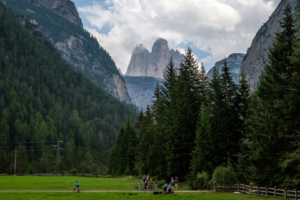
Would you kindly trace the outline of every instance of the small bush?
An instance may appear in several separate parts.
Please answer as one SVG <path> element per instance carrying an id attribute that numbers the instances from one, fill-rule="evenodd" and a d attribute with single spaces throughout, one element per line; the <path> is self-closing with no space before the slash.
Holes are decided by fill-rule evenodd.
<path id="1" fill-rule="evenodd" d="M 192 186 L 193 184 L 193 189 L 207 189 L 207 188 L 209 185 L 209 175 L 205 172 L 203 171 L 202 173 L 198 173 L 196 179 L 194 180 Z"/>
<path id="2" fill-rule="evenodd" d="M 71 169 L 70 172 L 72 174 L 77 174 L 77 169 Z"/>
<path id="3" fill-rule="evenodd" d="M 232 167 L 222 167 L 220 166 L 215 169 L 212 176 L 214 181 L 218 182 L 217 183 L 217 184 L 224 185 L 231 185 L 236 183 L 236 174 L 233 169 Z"/>

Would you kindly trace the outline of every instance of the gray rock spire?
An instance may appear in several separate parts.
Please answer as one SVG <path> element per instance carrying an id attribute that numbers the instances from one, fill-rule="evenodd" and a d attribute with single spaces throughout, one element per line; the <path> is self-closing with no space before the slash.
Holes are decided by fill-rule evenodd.
<path id="1" fill-rule="evenodd" d="M 169 49 L 168 42 L 164 39 L 160 38 L 155 41 L 153 45 L 151 53 L 141 44 L 135 47 L 133 51 L 129 65 L 127 71 L 126 76 L 145 76 L 159 78 L 163 78 L 163 74 L 164 70 L 170 59 L 172 57 L 174 62 L 177 67 L 184 58 L 184 54 L 183 56 L 179 51 L 171 50 Z"/>

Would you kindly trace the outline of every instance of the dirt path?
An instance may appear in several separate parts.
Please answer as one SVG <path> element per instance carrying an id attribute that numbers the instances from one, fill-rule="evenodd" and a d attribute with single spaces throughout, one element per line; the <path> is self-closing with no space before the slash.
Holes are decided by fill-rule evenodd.
<path id="1" fill-rule="evenodd" d="M 0 190 L 0 193 L 64 193 L 73 192 L 73 190 Z M 151 192 L 153 191 L 148 191 L 130 190 L 82 190 L 79 192 L 84 193 L 114 193 L 119 192 L 117 193 L 122 193 L 126 192 L 127 193 L 138 193 L 147 192 Z M 175 193 L 202 193 L 211 192 L 209 191 L 202 190 L 200 191 L 175 191 Z"/>

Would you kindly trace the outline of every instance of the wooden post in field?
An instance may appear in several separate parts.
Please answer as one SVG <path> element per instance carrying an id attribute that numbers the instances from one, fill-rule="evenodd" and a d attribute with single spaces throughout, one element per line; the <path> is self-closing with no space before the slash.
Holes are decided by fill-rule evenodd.
<path id="1" fill-rule="evenodd" d="M 240 183 L 238 181 L 238 192 L 240 192 Z"/>
<path id="2" fill-rule="evenodd" d="M 287 191 L 285 187 L 284 190 L 284 199 L 287 199 Z"/>
<path id="3" fill-rule="evenodd" d="M 245 184 L 243 184 L 243 192 L 245 195 Z"/>
<path id="4" fill-rule="evenodd" d="M 266 187 L 266 196 L 268 196 L 268 186 L 264 186 Z"/>
<path id="5" fill-rule="evenodd" d="M 298 192 L 297 194 L 297 189 L 295 189 L 295 199 L 297 200 Z"/>
<path id="6" fill-rule="evenodd" d="M 277 187 L 275 185 L 274 190 L 274 198 L 276 198 L 276 197 L 277 193 L 276 195 L 277 191 L 276 189 Z"/>
<path id="7" fill-rule="evenodd" d="M 259 197 L 260 193 L 260 187 L 258 187 L 258 191 L 257 194 Z"/>
<path id="8" fill-rule="evenodd" d="M 250 183 L 250 195 L 252 195 L 252 185 Z"/>

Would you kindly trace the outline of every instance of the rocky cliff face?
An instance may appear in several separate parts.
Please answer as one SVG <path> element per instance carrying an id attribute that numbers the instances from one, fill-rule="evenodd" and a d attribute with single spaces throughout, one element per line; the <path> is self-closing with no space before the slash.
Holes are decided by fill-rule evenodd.
<path id="1" fill-rule="evenodd" d="M 130 96 L 132 100 L 132 103 L 138 107 L 139 108 L 143 108 L 145 111 L 147 104 L 151 104 L 153 100 L 153 94 L 157 83 L 157 81 L 160 85 L 163 80 L 164 79 L 160 79 L 152 77 L 144 77 L 138 76 L 140 77 L 134 76 L 124 76 L 128 90 Z"/>
<path id="2" fill-rule="evenodd" d="M 155 41 L 151 53 L 141 44 L 136 47 L 133 51 L 132 55 L 127 71 L 126 76 L 146 76 L 150 77 L 163 78 L 163 74 L 164 70 L 170 59 L 172 57 L 174 62 L 177 67 L 184 58 L 184 54 L 183 56 L 179 51 L 170 50 L 168 46 L 168 42 L 164 39 L 160 38 Z"/>
<path id="3" fill-rule="evenodd" d="M 128 93 L 126 84 L 123 77 L 119 72 L 114 62 L 111 57 L 98 43 L 96 39 L 87 32 L 79 25 L 77 25 L 60 16 L 63 15 L 68 16 L 73 14 L 64 13 L 69 9 L 64 8 L 64 12 L 59 15 L 55 13 L 59 10 L 57 6 L 60 2 L 65 6 L 70 5 L 69 10 L 75 8 L 73 3 L 68 0 L 50 0 L 52 1 L 41 0 L 38 5 L 36 1 L 20 0 L 7 1 L 7 6 L 19 13 L 30 17 L 30 19 L 34 21 L 38 28 L 44 35 L 47 38 L 54 44 L 66 61 L 78 71 L 82 72 L 85 76 L 89 78 L 99 86 L 103 88 L 118 99 L 127 103 L 132 103 Z M 55 12 L 48 9 L 43 7 L 42 4 L 48 3 L 47 7 L 57 8 Z"/>
<path id="4" fill-rule="evenodd" d="M 278 6 L 269 19 L 259 30 L 252 42 L 251 47 L 247 51 L 247 53 L 243 60 L 241 65 L 241 69 L 240 73 L 244 73 L 248 82 L 253 88 L 254 84 L 258 82 L 260 76 L 262 71 L 264 70 L 264 66 L 267 61 L 268 49 L 274 41 L 275 35 L 274 31 L 280 31 L 280 26 L 279 21 L 281 21 L 283 17 L 283 10 L 289 2 L 294 9 L 296 4 L 296 0 L 282 0 Z"/>
<path id="5" fill-rule="evenodd" d="M 238 53 L 234 53 L 234 54 L 229 55 L 227 59 L 228 65 L 229 68 L 234 81 L 237 85 L 239 82 L 239 75 L 240 71 L 241 63 L 245 55 L 245 54 Z M 214 69 L 215 68 L 220 74 L 223 66 L 223 64 L 225 59 L 222 60 L 217 62 L 214 67 L 209 70 L 207 74 L 207 77 L 211 77 L 213 73 Z"/>
<path id="6" fill-rule="evenodd" d="M 40 5 L 48 9 L 62 17 L 82 28 L 83 28 L 83 25 L 76 8 L 74 3 L 70 0 L 39 0 L 35 2 L 36 5 Z"/>

